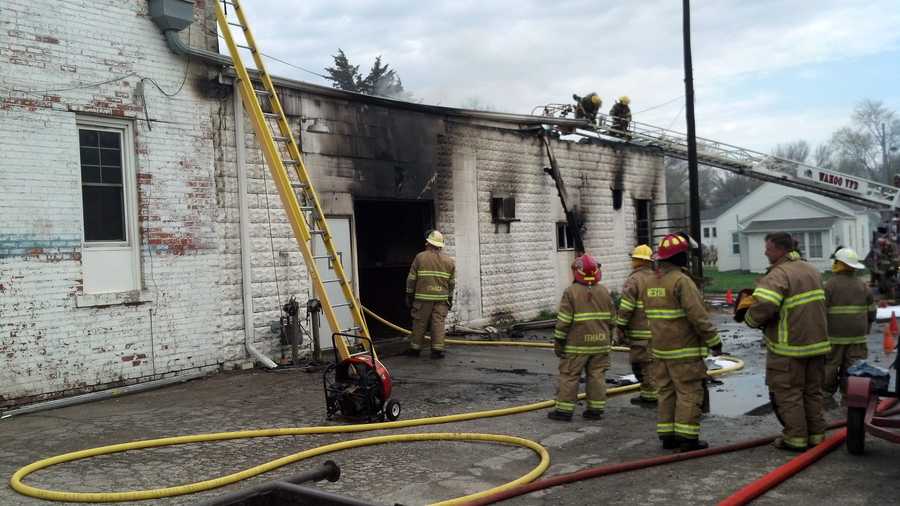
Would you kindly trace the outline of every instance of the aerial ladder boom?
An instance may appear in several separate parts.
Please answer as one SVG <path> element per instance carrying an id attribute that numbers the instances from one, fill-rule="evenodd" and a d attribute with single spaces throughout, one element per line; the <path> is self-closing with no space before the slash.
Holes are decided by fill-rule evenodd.
<path id="1" fill-rule="evenodd" d="M 697 137 L 697 155 L 699 163 L 756 179 L 793 187 L 817 194 L 876 208 L 896 208 L 900 203 L 900 188 L 875 181 L 782 158 L 711 140 Z M 687 136 L 683 133 L 632 121 L 628 132 L 617 132 L 612 127 L 612 117 L 598 113 L 600 127 L 593 129 L 596 133 L 611 135 L 625 142 L 659 150 L 666 156 L 687 160 Z"/>

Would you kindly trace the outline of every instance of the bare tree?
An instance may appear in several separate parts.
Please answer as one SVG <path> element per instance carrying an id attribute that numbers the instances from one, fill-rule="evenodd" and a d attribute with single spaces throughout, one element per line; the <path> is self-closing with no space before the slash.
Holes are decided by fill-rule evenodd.
<path id="1" fill-rule="evenodd" d="M 810 151 L 810 146 L 808 142 L 803 140 L 796 141 L 777 145 L 772 152 L 773 155 L 778 157 L 802 163 L 805 163 L 809 157 Z"/>
<path id="2" fill-rule="evenodd" d="M 851 117 L 852 125 L 840 129 L 833 134 L 829 145 L 832 152 L 831 159 L 834 167 L 838 170 L 878 180 L 890 182 L 892 174 L 888 174 L 888 167 L 885 166 L 886 156 L 884 150 L 900 144 L 900 119 L 894 111 L 886 107 L 883 102 L 866 99 L 857 104 Z"/>

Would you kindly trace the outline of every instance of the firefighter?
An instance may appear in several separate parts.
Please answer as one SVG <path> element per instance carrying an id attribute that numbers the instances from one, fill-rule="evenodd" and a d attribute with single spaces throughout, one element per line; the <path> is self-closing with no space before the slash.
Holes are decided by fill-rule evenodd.
<path id="1" fill-rule="evenodd" d="M 822 389 L 825 366 L 825 357 L 831 349 L 827 336 L 826 297 L 819 273 L 793 250 L 794 244 L 790 234 L 783 232 L 767 234 L 765 241 L 765 254 L 771 264 L 765 276 L 759 280 L 751 297 L 745 298 L 746 312 L 743 319 L 749 327 L 763 329 L 767 348 L 766 369 L 766 380 L 775 412 L 783 426 L 783 434 L 772 443 L 776 448 L 803 452 L 809 445 L 816 445 L 824 440 L 826 426 L 823 414 L 824 408 Z"/>
<path id="2" fill-rule="evenodd" d="M 609 114 L 611 118 L 613 131 L 610 133 L 616 136 L 623 137 L 629 137 L 628 130 L 631 120 L 631 114 L 629 106 L 630 100 L 628 96 L 621 96 L 618 100 L 611 108 Z"/>
<path id="3" fill-rule="evenodd" d="M 655 368 L 654 381 L 657 388 L 658 402 L 657 433 L 665 449 L 695 450 L 708 447 L 707 443 L 699 439 L 701 414 L 704 402 L 707 373 L 704 361 L 710 350 L 716 355 L 721 354 L 722 344 L 717 331 L 711 323 L 703 298 L 696 284 L 681 270 L 688 266 L 689 241 L 679 234 L 669 234 L 663 238 L 657 251 L 658 269 L 640 294 L 652 335 L 651 350 Z"/>
<path id="4" fill-rule="evenodd" d="M 437 230 L 431 230 L 426 237 L 426 249 L 415 256 L 411 265 L 406 284 L 406 306 L 410 308 L 413 322 L 412 335 L 409 349 L 404 353 L 409 356 L 419 356 L 426 330 L 431 326 L 431 358 L 439 359 L 444 357 L 444 340 L 445 334 L 444 321 L 452 305 L 455 282 L 455 260 L 443 252 L 444 240 L 442 233 Z"/>
<path id="5" fill-rule="evenodd" d="M 879 293 L 886 298 L 896 298 L 895 288 L 898 268 L 898 259 L 897 248 L 893 241 L 888 238 L 883 237 L 878 240 L 878 246 L 877 263 L 876 268 L 878 272 L 878 283 Z"/>
<path id="6" fill-rule="evenodd" d="M 875 319 L 876 311 L 872 294 L 868 287 L 856 277 L 856 271 L 864 269 L 855 251 L 849 248 L 841 248 L 834 253 L 832 269 L 834 276 L 824 285 L 827 313 L 828 339 L 831 345 L 831 352 L 826 358 L 823 389 L 827 399 L 833 396 L 840 385 L 842 394 L 846 394 L 846 383 L 847 370 L 855 361 L 867 359 L 867 336 Z"/>
<path id="7" fill-rule="evenodd" d="M 629 355 L 632 370 L 641 386 L 640 395 L 631 399 L 632 404 L 651 406 L 657 404 L 657 394 L 652 377 L 651 332 L 640 297 L 647 285 L 655 275 L 652 268 L 652 251 L 649 245 L 638 245 L 630 254 L 632 271 L 623 286 L 616 321 L 620 335 L 630 348 Z"/>
<path id="8" fill-rule="evenodd" d="M 576 94 L 573 94 L 573 98 L 576 102 L 575 109 L 575 119 L 588 119 L 592 124 L 596 123 L 598 110 L 599 111 L 603 101 L 595 91 L 585 96 L 581 97 Z"/>
<path id="9" fill-rule="evenodd" d="M 601 419 L 606 403 L 605 371 L 610 367 L 609 353 L 615 313 L 615 305 L 606 287 L 600 284 L 600 265 L 591 255 L 583 254 L 572 263 L 573 283 L 564 291 L 559 307 L 554 335 L 554 351 L 559 359 L 559 384 L 555 410 L 547 414 L 550 419 L 571 422 L 578 391 L 578 386 L 582 371 L 586 372 L 587 409 L 583 413 L 584 419 Z"/>

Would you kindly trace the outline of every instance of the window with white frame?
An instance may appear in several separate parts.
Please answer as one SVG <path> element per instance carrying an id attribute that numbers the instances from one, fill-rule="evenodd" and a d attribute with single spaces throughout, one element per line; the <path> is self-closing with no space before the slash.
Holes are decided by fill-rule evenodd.
<path id="1" fill-rule="evenodd" d="M 703 237 L 705 238 L 709 238 L 710 236 L 710 228 L 708 227 L 704 227 L 703 230 Z"/>
<path id="2" fill-rule="evenodd" d="M 740 254 L 740 241 L 739 234 L 737 233 L 732 233 L 732 253 L 735 254 Z"/>
<path id="3" fill-rule="evenodd" d="M 807 248 L 805 234 L 802 232 L 788 232 L 796 243 L 797 244 L 797 248 L 802 256 L 808 258 L 808 254 L 809 252 Z"/>
<path id="4" fill-rule="evenodd" d="M 84 281 L 84 294 L 132 291 L 140 288 L 139 255 L 137 225 L 137 198 L 134 159 L 133 127 L 131 122 L 104 118 L 85 118 L 77 118 L 83 214 L 83 238 L 82 261 Z"/>
<path id="5" fill-rule="evenodd" d="M 808 232 L 808 244 L 809 250 L 808 252 L 809 258 L 823 258 L 822 231 L 816 231 L 814 232 Z"/>

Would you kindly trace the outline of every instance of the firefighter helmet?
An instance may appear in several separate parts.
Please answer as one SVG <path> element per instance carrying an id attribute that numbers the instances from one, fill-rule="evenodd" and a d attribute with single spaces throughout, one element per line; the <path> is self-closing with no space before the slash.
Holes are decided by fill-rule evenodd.
<path id="1" fill-rule="evenodd" d="M 858 254 L 853 249 L 847 248 L 840 248 L 834 255 L 834 260 L 842 263 L 854 269 L 864 269 L 865 267 L 859 260 Z"/>
<path id="2" fill-rule="evenodd" d="M 621 96 L 618 101 L 624 105 L 629 105 L 630 101 L 629 97 L 627 96 Z"/>
<path id="3" fill-rule="evenodd" d="M 572 269 L 574 274 L 575 280 L 584 284 L 591 285 L 595 284 L 599 281 L 601 276 L 600 271 L 600 265 L 595 258 L 587 254 L 583 254 L 583 255 L 575 259 L 572 264 Z"/>
<path id="4" fill-rule="evenodd" d="M 641 244 L 633 249 L 630 256 L 632 259 L 636 259 L 650 261 L 652 260 L 652 250 L 649 245 Z"/>
<path id="5" fill-rule="evenodd" d="M 444 239 L 443 235 L 440 231 L 436 230 L 432 230 L 426 238 L 426 242 L 431 245 L 438 248 L 444 248 Z"/>
<path id="6" fill-rule="evenodd" d="M 662 240 L 659 245 L 656 256 L 660 260 L 664 260 L 672 257 L 679 253 L 686 252 L 690 250 L 690 244 L 684 236 L 677 234 L 667 234 Z"/>

